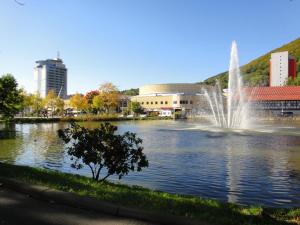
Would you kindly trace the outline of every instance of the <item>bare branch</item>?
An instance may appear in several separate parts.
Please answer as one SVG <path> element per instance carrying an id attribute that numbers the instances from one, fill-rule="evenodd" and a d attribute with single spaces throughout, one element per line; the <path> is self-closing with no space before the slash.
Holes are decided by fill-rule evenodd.
<path id="1" fill-rule="evenodd" d="M 14 0 L 15 2 L 16 3 L 21 6 L 24 6 L 26 4 L 22 2 L 21 2 L 18 0 Z"/>

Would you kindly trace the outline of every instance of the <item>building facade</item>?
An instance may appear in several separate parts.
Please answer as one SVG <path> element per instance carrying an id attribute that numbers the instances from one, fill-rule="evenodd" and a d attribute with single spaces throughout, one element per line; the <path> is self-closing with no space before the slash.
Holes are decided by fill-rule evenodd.
<path id="1" fill-rule="evenodd" d="M 51 89 L 52 90 L 60 97 L 64 99 L 67 97 L 67 69 L 65 65 L 61 59 L 59 58 L 54 58 L 56 59 L 51 59 L 36 61 L 37 65 L 34 69 L 34 76 L 36 85 L 36 89 L 37 93 L 39 93 L 41 97 L 45 97 L 48 93 Z"/>
<path id="2" fill-rule="evenodd" d="M 198 110 L 200 106 L 206 104 L 203 94 L 203 89 L 207 87 L 199 84 L 185 83 L 179 84 L 160 84 L 148 85 L 144 86 L 139 89 L 139 95 L 131 98 L 131 101 L 135 101 L 139 102 L 146 112 L 151 112 L 156 111 L 162 115 L 166 115 L 170 116 L 173 112 L 179 111 L 184 112 L 188 114 L 194 110 Z"/>
<path id="3" fill-rule="evenodd" d="M 271 53 L 270 66 L 270 85 L 271 87 L 280 86 L 284 86 L 286 83 L 289 77 L 290 77 L 294 79 L 296 76 L 296 60 L 290 56 L 289 55 L 288 51 L 284 51 L 284 52 Z"/>
<path id="4" fill-rule="evenodd" d="M 257 111 L 261 110 L 270 112 L 278 116 L 282 112 L 290 112 L 296 115 L 300 115 L 300 86 L 278 86 L 276 87 L 249 87 L 244 89 L 245 92 L 251 105 L 251 108 Z"/>

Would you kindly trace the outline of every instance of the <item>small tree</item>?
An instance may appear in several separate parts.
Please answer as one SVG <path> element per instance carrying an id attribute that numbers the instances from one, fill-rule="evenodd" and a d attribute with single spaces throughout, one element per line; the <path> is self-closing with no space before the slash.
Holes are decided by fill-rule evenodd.
<path id="1" fill-rule="evenodd" d="M 83 167 L 83 164 L 87 165 L 91 170 L 93 179 L 102 181 L 111 175 L 116 174 L 120 179 L 131 171 L 141 171 L 143 167 L 148 167 L 148 161 L 143 152 L 142 139 L 136 137 L 136 133 L 126 132 L 123 135 L 115 134 L 117 127 L 110 124 L 109 123 L 101 124 L 100 128 L 93 129 L 89 129 L 82 127 L 75 123 L 71 123 L 70 127 L 63 130 L 58 130 L 59 137 L 67 144 L 67 151 L 73 161 L 71 165 L 74 168 L 79 169 Z M 104 167 L 107 171 L 107 175 L 100 177 L 100 173 Z"/>
<path id="2" fill-rule="evenodd" d="M 143 108 L 141 106 L 139 102 L 133 101 L 135 102 L 131 102 L 131 110 L 133 111 L 134 115 L 138 115 L 143 112 Z"/>

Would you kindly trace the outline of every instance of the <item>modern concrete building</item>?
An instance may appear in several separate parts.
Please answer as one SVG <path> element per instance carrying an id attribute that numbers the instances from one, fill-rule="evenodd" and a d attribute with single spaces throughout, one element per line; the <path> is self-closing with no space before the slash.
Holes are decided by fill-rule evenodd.
<path id="1" fill-rule="evenodd" d="M 189 114 L 193 110 L 197 110 L 203 106 L 208 104 L 203 95 L 203 90 L 204 86 L 199 84 L 187 83 L 179 83 L 177 84 L 158 84 L 148 85 L 144 86 L 139 89 L 139 95 L 131 98 L 131 101 L 135 101 L 139 102 L 146 112 L 156 112 L 163 116 L 169 116 L 173 113 L 179 111 Z"/>
<path id="2" fill-rule="evenodd" d="M 40 95 L 41 97 L 45 97 L 50 90 L 54 90 L 55 93 L 60 97 L 64 99 L 67 97 L 67 69 L 65 65 L 61 59 L 59 58 L 54 58 L 56 59 L 51 59 L 36 61 L 37 65 L 34 69 L 34 74 L 36 86 L 36 90 Z"/>
<path id="3" fill-rule="evenodd" d="M 281 52 L 273 53 L 271 54 L 270 65 L 270 85 L 271 87 L 278 86 L 284 86 L 287 81 L 289 77 L 295 78 L 296 76 L 296 60 L 290 56 L 289 55 L 288 51 L 283 51 L 285 52 Z"/>

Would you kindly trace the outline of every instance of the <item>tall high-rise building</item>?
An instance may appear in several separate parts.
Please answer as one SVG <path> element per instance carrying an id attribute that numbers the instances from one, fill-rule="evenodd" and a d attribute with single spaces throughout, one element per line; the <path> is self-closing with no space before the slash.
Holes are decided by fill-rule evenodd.
<path id="1" fill-rule="evenodd" d="M 293 57 L 289 56 L 288 51 L 283 51 L 285 52 L 281 52 L 273 53 L 271 54 L 270 67 L 270 86 L 284 86 L 290 76 L 293 80 L 296 76 L 296 61 Z"/>
<path id="2" fill-rule="evenodd" d="M 36 90 L 40 95 L 41 97 L 45 97 L 50 90 L 52 90 L 60 97 L 65 99 L 67 96 L 67 69 L 65 65 L 62 60 L 58 57 L 59 58 L 36 61 L 37 65 L 34 69 L 34 74 L 36 85 Z"/>

